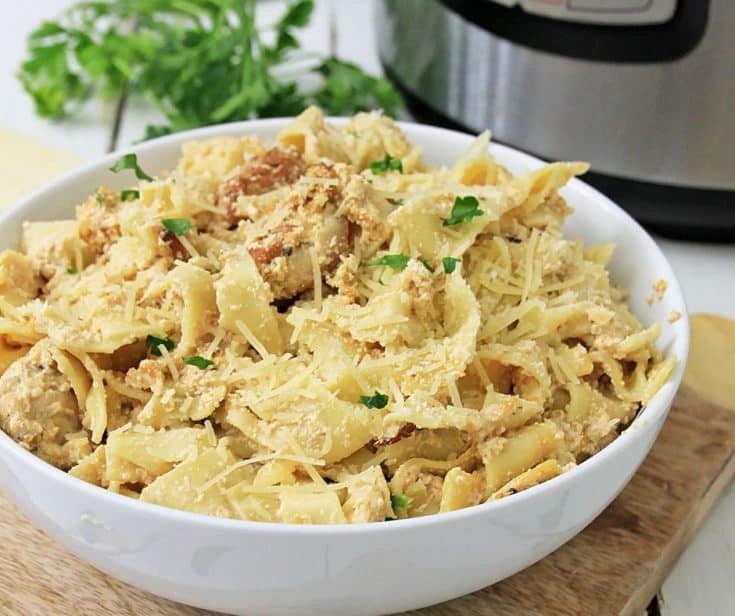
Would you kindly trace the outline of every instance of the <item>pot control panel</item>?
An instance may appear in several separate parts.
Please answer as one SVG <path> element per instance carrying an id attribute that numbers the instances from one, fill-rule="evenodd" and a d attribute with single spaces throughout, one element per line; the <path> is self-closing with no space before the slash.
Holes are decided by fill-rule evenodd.
<path id="1" fill-rule="evenodd" d="M 508 7 L 519 6 L 528 13 L 554 19 L 590 24 L 631 26 L 642 25 L 652 25 L 666 23 L 673 17 L 677 7 L 677 0 L 490 0 L 495 3 Z"/>

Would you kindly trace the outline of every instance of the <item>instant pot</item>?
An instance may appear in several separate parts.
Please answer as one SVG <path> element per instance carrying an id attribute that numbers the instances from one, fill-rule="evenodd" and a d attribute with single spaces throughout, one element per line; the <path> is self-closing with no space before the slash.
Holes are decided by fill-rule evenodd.
<path id="1" fill-rule="evenodd" d="M 660 233 L 692 239 L 735 240 L 735 0 L 379 0 L 376 15 L 380 56 L 387 75 L 403 90 L 410 107 L 419 118 L 475 132 L 491 127 L 494 138 L 546 159 L 589 160 L 593 171 L 585 178 L 630 211 L 639 220 Z"/>

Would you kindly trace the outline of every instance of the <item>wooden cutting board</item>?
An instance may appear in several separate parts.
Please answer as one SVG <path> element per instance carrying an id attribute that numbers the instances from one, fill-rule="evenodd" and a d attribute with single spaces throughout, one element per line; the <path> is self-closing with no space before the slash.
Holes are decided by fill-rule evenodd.
<path id="1" fill-rule="evenodd" d="M 536 565 L 486 590 L 412 614 L 427 616 L 488 614 L 520 616 L 629 615 L 641 613 L 652 599 L 672 565 L 735 472 L 735 395 L 731 375 L 735 368 L 735 328 L 731 321 L 703 316 L 694 320 L 692 363 L 688 372 L 693 389 L 680 391 L 661 434 L 647 460 L 617 500 L 582 533 Z M 131 587 L 102 574 L 70 554 L 33 526 L 0 494 L 0 615 L 25 616 L 72 613 L 81 616 L 94 616 L 105 613 L 114 616 L 205 616 L 208 612 L 165 601 Z M 72 161 L 55 152 L 34 151 L 35 170 L 24 189 L 53 176 Z M 19 176 L 3 173 L 0 165 L 0 186 Z M 0 129 L 0 150 L 7 151 L 7 134 Z M 14 147 L 38 147 L 22 144 L 13 136 Z M 704 395 L 720 404 L 706 401 Z M 733 406 L 731 411 L 720 405 Z"/>

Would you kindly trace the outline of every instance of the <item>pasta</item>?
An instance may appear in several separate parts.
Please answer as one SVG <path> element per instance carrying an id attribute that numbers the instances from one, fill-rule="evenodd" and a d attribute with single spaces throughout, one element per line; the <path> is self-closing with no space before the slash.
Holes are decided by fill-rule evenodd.
<path id="1" fill-rule="evenodd" d="M 185 145 L 177 169 L 118 194 L 102 186 L 77 209 L 75 220 L 25 224 L 20 252 L 0 252 L 0 424 L 21 445 L 77 478 L 142 501 L 208 515 L 260 521 L 311 524 L 366 523 L 446 512 L 511 495 L 564 473 L 611 442 L 671 375 L 675 360 L 662 358 L 654 346 L 661 327 L 644 328 L 626 306 L 624 293 L 610 282 L 607 268 L 614 245 L 587 246 L 562 234 L 562 225 L 570 210 L 558 190 L 588 165 L 557 162 L 516 178 L 488 153 L 489 133 L 483 133 L 452 167 L 431 168 L 394 122 L 378 113 L 359 113 L 341 129 L 330 125 L 319 109 L 309 108 L 268 145 L 252 137 L 214 139 Z"/>

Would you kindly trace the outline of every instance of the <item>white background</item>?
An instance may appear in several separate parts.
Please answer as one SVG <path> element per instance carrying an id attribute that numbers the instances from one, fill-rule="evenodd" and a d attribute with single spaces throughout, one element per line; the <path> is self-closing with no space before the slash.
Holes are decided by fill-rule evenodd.
<path id="1" fill-rule="evenodd" d="M 15 76 L 18 65 L 24 56 L 26 35 L 44 19 L 52 18 L 70 4 L 72 0 L 32 0 L 21 3 L 0 0 L 0 24 L 4 25 L 0 43 L 0 124 L 35 137 L 49 144 L 71 152 L 82 158 L 90 159 L 106 151 L 109 144 L 114 114 L 114 104 L 90 104 L 75 117 L 62 123 L 52 123 L 35 117 L 30 99 L 22 90 Z M 662 612 L 667 616 L 707 615 L 712 616 L 735 614 L 735 485 L 730 485 L 723 498 L 701 528 L 693 542 L 681 557 L 660 592 Z M 690 312 L 715 312 L 735 319 L 735 245 L 715 246 L 658 239 L 659 244 L 669 258 L 683 287 Z M 317 10 L 311 26 L 301 36 L 304 46 L 313 51 L 327 52 L 332 46 L 341 57 L 356 62 L 371 72 L 380 72 L 380 66 L 375 48 L 372 14 L 373 0 L 317 0 Z M 147 123 L 157 120 L 157 115 L 141 101 L 133 101 L 127 106 L 117 147 L 123 147 L 140 138 Z M 277 11 L 280 1 L 265 2 L 264 11 Z"/>

